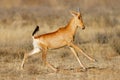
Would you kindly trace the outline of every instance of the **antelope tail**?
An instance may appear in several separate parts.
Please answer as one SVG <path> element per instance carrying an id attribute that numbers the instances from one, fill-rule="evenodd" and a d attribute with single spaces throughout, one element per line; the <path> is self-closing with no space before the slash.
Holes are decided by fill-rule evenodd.
<path id="1" fill-rule="evenodd" d="M 33 31 L 32 35 L 33 37 L 35 33 L 39 31 L 39 26 L 36 26 L 35 30 Z"/>

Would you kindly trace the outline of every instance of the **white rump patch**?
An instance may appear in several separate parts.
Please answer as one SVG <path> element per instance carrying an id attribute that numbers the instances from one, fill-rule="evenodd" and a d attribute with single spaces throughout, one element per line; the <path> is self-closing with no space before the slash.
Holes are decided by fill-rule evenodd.
<path id="1" fill-rule="evenodd" d="M 41 51 L 39 48 L 34 48 L 30 53 L 30 55 L 32 55 Z"/>

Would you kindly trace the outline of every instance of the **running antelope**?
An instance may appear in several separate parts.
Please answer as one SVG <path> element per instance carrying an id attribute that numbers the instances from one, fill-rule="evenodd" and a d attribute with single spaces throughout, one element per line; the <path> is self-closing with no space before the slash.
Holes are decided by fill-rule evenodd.
<path id="1" fill-rule="evenodd" d="M 34 47 L 32 51 L 28 53 L 25 53 L 24 56 L 21 66 L 22 70 L 23 69 L 24 63 L 27 57 L 32 55 L 34 54 L 42 51 L 42 60 L 44 63 L 46 65 L 55 71 L 57 71 L 57 69 L 53 67 L 50 63 L 46 61 L 47 50 L 50 49 L 55 49 L 60 48 L 66 46 L 68 46 L 75 56 L 80 65 L 83 69 L 86 69 L 83 65 L 78 57 L 78 56 L 75 50 L 79 51 L 90 60 L 93 61 L 95 61 L 95 59 L 93 59 L 82 51 L 80 48 L 73 43 L 75 33 L 77 28 L 79 27 L 83 29 L 85 29 L 84 22 L 83 24 L 82 16 L 80 12 L 79 10 L 79 12 L 71 11 L 72 16 L 73 16 L 71 20 L 69 22 L 65 27 L 60 28 L 57 30 L 53 32 L 45 34 L 35 36 L 35 34 L 38 30 L 39 32 L 39 27 L 38 25 L 32 34 L 33 42 L 33 47 Z"/>

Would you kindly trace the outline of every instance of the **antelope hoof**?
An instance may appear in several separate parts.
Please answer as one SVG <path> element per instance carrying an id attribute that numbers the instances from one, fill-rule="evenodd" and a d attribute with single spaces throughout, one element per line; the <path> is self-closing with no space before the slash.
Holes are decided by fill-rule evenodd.
<path id="1" fill-rule="evenodd" d="M 24 70 L 24 68 L 22 67 L 19 69 Z"/>
<path id="2" fill-rule="evenodd" d="M 83 71 L 87 71 L 87 68 L 84 67 L 82 70 Z"/>
<path id="3" fill-rule="evenodd" d="M 97 62 L 97 60 L 95 59 L 93 59 L 93 62 Z"/>

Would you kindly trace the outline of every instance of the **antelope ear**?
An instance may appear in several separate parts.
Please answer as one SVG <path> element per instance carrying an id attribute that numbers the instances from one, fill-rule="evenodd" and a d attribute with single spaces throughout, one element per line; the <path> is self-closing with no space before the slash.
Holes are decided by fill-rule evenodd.
<path id="1" fill-rule="evenodd" d="M 74 11 L 70 11 L 71 13 L 74 17 L 79 15 L 79 13 Z"/>

